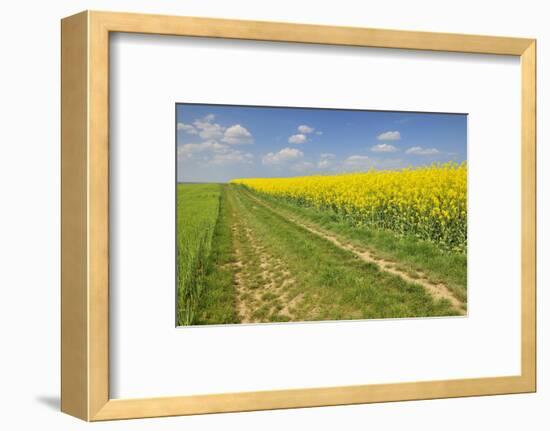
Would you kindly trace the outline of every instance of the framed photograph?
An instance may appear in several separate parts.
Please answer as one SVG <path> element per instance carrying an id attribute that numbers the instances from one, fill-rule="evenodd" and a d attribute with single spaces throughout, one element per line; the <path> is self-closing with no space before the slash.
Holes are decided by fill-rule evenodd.
<path id="1" fill-rule="evenodd" d="M 536 43 L 529 39 L 86 11 L 62 20 L 62 359 L 61 410 L 87 421 L 532 392 L 536 390 L 536 213 L 535 186 L 536 126 Z"/>

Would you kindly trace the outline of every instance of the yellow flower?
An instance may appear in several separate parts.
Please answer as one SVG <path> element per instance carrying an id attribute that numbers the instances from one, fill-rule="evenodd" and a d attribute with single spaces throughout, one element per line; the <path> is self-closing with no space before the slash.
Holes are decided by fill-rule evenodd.
<path id="1" fill-rule="evenodd" d="M 467 167 L 465 163 L 459 164 L 451 162 L 443 164 L 435 164 L 429 167 L 403 169 L 399 171 L 381 171 L 371 170 L 367 172 L 327 176 L 321 175 L 287 178 L 232 179 L 231 183 L 243 185 L 256 192 L 293 201 L 301 205 L 331 210 L 343 215 L 352 222 L 377 228 L 389 229 L 400 234 L 410 234 L 433 241 L 449 248 L 466 250 Z"/>

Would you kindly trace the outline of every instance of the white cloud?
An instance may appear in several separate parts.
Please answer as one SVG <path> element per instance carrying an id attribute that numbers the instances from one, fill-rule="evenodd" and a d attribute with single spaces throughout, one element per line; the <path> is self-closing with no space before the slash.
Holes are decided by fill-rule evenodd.
<path id="1" fill-rule="evenodd" d="M 390 144 L 382 143 L 383 144 L 378 144 L 371 147 L 371 151 L 381 153 L 397 152 L 397 148 L 394 146 Z"/>
<path id="2" fill-rule="evenodd" d="M 177 124 L 177 130 L 179 131 L 183 131 L 189 134 L 196 134 L 198 133 L 194 126 L 189 124 L 185 124 L 180 122 L 178 123 Z"/>
<path id="3" fill-rule="evenodd" d="M 302 134 L 306 134 L 311 133 L 315 130 L 313 127 L 306 125 L 301 125 L 296 129 Z"/>
<path id="4" fill-rule="evenodd" d="M 178 146 L 178 159 L 182 160 L 189 159 L 194 159 L 199 160 L 208 164 L 218 164 L 216 165 L 235 163 L 250 163 L 253 158 L 252 154 L 233 149 L 228 145 L 219 143 L 219 142 L 210 140 L 199 143 L 191 143 Z"/>
<path id="5" fill-rule="evenodd" d="M 377 136 L 377 139 L 383 141 L 393 141 L 400 140 L 401 136 L 399 131 L 387 131 Z"/>
<path id="6" fill-rule="evenodd" d="M 325 169 L 331 166 L 331 161 L 326 159 L 322 159 L 317 163 L 317 167 L 321 169 Z"/>
<path id="7" fill-rule="evenodd" d="M 244 127 L 239 124 L 235 124 L 225 130 L 224 135 L 222 141 L 232 145 L 239 144 L 249 144 L 253 143 L 253 139 L 251 133 Z"/>
<path id="8" fill-rule="evenodd" d="M 251 133 L 246 128 L 239 124 L 235 124 L 227 128 L 217 123 L 213 123 L 215 117 L 212 113 L 200 119 L 196 119 L 192 125 L 181 123 L 177 125 L 178 130 L 183 130 L 190 134 L 198 134 L 203 140 L 220 140 L 229 144 L 249 144 L 253 143 L 253 138 Z"/>
<path id="9" fill-rule="evenodd" d="M 331 153 L 321 153 L 319 157 L 320 160 L 318 161 L 317 166 L 320 169 L 325 169 L 332 166 L 333 165 L 332 161 L 335 157 L 335 154 Z"/>
<path id="10" fill-rule="evenodd" d="M 275 165 L 292 161 L 296 160 L 300 158 L 304 155 L 302 151 L 292 148 L 286 147 L 275 153 L 271 152 L 267 154 L 263 157 L 262 162 L 265 165 Z"/>
<path id="11" fill-rule="evenodd" d="M 345 159 L 343 163 L 343 167 L 346 168 L 356 170 L 361 169 L 365 169 L 369 168 L 372 164 L 371 160 L 368 156 L 358 155 L 353 155 Z"/>
<path id="12" fill-rule="evenodd" d="M 312 133 L 316 130 L 315 129 L 314 127 L 308 125 L 302 124 L 297 127 L 297 130 L 299 133 L 291 135 L 288 139 L 288 143 L 293 144 L 302 144 L 307 142 L 308 141 L 308 137 L 307 135 Z M 318 134 L 322 134 L 322 132 L 315 132 Z"/>
<path id="13" fill-rule="evenodd" d="M 358 155 L 351 155 L 353 156 L 349 156 L 345 161 L 347 163 L 352 163 L 350 164 L 357 163 L 364 163 L 370 160 L 368 156 Z"/>
<path id="14" fill-rule="evenodd" d="M 195 120 L 193 123 L 194 127 L 199 130 L 199 136 L 205 140 L 214 139 L 219 139 L 223 137 L 224 132 L 225 128 L 218 124 L 213 122 L 215 118 L 213 114 L 209 114 L 201 119 Z"/>
<path id="15" fill-rule="evenodd" d="M 315 134 L 318 135 L 323 135 L 323 132 L 321 131 L 316 131 Z"/>
<path id="16" fill-rule="evenodd" d="M 296 135 L 292 135 L 288 138 L 288 142 L 291 144 L 302 144 L 306 142 L 307 141 L 307 137 L 303 134 L 294 134 Z"/>
<path id="17" fill-rule="evenodd" d="M 214 114 L 209 114 L 200 119 L 195 120 L 192 125 L 182 123 L 178 123 L 178 130 L 183 130 L 191 134 L 196 134 L 204 140 L 196 143 L 179 144 L 177 152 L 179 160 L 193 159 L 202 166 L 209 165 L 223 165 L 243 163 L 252 163 L 254 156 L 250 153 L 248 153 L 232 148 L 232 145 L 243 144 L 253 144 L 253 139 L 252 134 L 244 127 L 239 124 L 235 124 L 229 127 L 225 127 L 214 122 L 215 118 Z"/>
<path id="18" fill-rule="evenodd" d="M 439 153 L 439 150 L 435 148 L 424 148 L 419 146 L 415 146 L 406 150 L 406 154 L 419 155 L 427 156 L 430 155 L 434 155 Z"/>

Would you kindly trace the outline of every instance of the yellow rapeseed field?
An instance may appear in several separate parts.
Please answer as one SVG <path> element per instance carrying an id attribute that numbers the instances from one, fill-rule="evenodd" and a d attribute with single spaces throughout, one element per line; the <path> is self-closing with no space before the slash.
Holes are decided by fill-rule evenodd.
<path id="1" fill-rule="evenodd" d="M 285 178 L 270 178 L 236 179 L 230 182 L 243 185 L 256 192 L 293 201 L 301 205 L 333 210 L 337 214 L 355 224 L 391 230 L 399 234 L 408 234 L 437 243 L 447 249 L 465 252 L 467 243 L 467 167 L 465 163 L 459 164 L 450 162 L 443 164 L 435 164 L 429 167 L 411 168 L 395 171 L 383 171 L 371 170 L 367 172 L 332 175 L 319 175 Z"/>

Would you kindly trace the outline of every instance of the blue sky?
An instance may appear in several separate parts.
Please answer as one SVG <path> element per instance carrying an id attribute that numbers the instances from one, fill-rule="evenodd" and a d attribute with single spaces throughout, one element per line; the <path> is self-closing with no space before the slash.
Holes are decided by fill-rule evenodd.
<path id="1" fill-rule="evenodd" d="M 413 166 L 420 166 L 451 160 L 461 162 L 466 160 L 467 142 L 467 116 L 463 114 L 444 114 L 299 108 L 278 108 L 214 105 L 178 104 L 176 129 L 177 141 L 177 177 L 179 182 L 226 182 L 234 178 L 255 177 L 279 177 L 364 171 L 371 169 L 397 169 Z"/>

